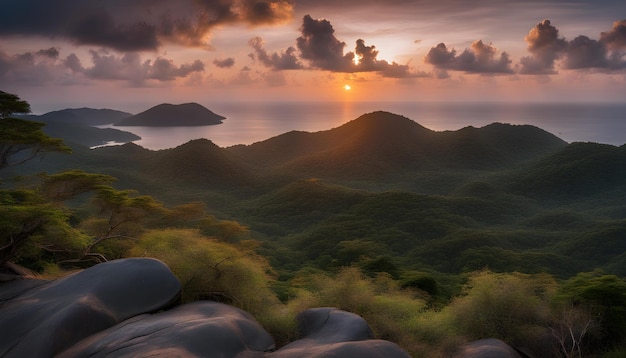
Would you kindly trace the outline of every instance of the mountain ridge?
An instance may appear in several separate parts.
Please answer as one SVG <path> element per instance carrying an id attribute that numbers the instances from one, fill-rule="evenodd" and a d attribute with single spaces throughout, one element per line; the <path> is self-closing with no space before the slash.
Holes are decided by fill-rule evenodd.
<path id="1" fill-rule="evenodd" d="M 96 109 L 84 107 L 80 108 L 68 108 L 60 110 L 48 112 L 41 115 L 28 115 L 22 117 L 31 120 L 41 121 L 46 123 L 53 122 L 60 122 L 87 125 L 88 126 L 94 126 L 112 124 L 122 119 L 132 116 L 132 114 L 127 112 L 110 109 Z"/>
<path id="2" fill-rule="evenodd" d="M 301 132 L 291 132 L 246 146 L 235 146 L 226 148 L 239 158 L 263 170 L 268 168 L 320 177 L 344 177 L 350 173 L 357 173 L 361 176 L 378 177 L 392 171 L 407 171 L 444 166 L 453 168 L 478 170 L 511 166 L 564 147 L 567 143 L 559 138 L 535 126 L 516 126 L 505 124 L 494 124 L 480 128 L 469 127 L 456 131 L 437 132 L 427 129 L 411 119 L 392 113 L 379 111 L 365 114 L 339 127 L 315 133 Z"/>

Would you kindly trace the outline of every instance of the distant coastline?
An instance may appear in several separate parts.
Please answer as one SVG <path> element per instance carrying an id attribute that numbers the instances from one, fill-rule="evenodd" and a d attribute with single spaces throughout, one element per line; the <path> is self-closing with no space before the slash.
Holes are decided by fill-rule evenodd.
<path id="1" fill-rule="evenodd" d="M 586 141 L 620 146 L 626 143 L 626 104 L 616 103 L 498 103 L 390 102 L 285 102 L 253 102 L 212 103 L 206 106 L 229 118 L 218 126 L 194 127 L 124 127 L 124 130 L 134 133 L 143 138 L 134 143 L 152 150 L 172 148 L 193 139 L 206 138 L 223 147 L 241 144 L 252 144 L 292 130 L 315 132 L 337 127 L 366 113 L 381 110 L 403 115 L 428 128 L 436 131 L 455 130 L 468 126 L 481 127 L 495 122 L 534 125 L 547 131 L 568 142 Z"/>

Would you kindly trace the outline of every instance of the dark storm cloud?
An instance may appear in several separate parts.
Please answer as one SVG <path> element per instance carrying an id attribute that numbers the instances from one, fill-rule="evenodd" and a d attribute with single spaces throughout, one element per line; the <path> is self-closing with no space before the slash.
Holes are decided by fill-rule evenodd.
<path id="1" fill-rule="evenodd" d="M 229 68 L 235 65 L 235 59 L 233 58 L 226 58 L 224 59 L 217 59 L 213 60 L 213 64 L 218 67 L 221 68 Z"/>
<path id="2" fill-rule="evenodd" d="M 570 41 L 559 37 L 557 28 L 552 26 L 549 20 L 544 20 L 533 28 L 525 38 L 528 44 L 528 49 L 532 56 L 524 57 L 520 60 L 521 65 L 520 74 L 550 74 L 555 73 L 555 65 L 558 60 L 562 60 L 562 67 L 566 69 L 596 69 L 608 71 L 626 69 L 626 20 L 616 21 L 610 31 L 601 33 L 598 41 L 581 34 Z"/>
<path id="3" fill-rule="evenodd" d="M 309 15 L 305 15 L 303 19 L 303 23 L 300 29 L 302 36 L 298 37 L 296 41 L 301 58 L 308 61 L 313 67 L 325 70 L 340 72 L 348 72 L 353 63 L 354 53 L 350 52 L 344 55 L 344 50 L 346 44 L 335 37 L 334 33 L 335 31 L 330 22 L 324 19 L 314 19 Z"/>
<path id="4" fill-rule="evenodd" d="M 310 15 L 305 15 L 300 29 L 301 35 L 296 41 L 300 58 L 307 61 L 312 68 L 337 72 L 351 73 L 358 72 L 376 72 L 385 77 L 400 78 L 426 76 L 422 73 L 411 73 L 409 66 L 377 59 L 378 53 L 374 46 L 366 46 L 364 40 L 357 39 L 354 52 L 343 53 L 346 45 L 335 36 L 335 30 L 327 19 L 313 19 Z"/>
<path id="5" fill-rule="evenodd" d="M 425 62 L 433 65 L 437 70 L 443 70 L 447 77 L 447 70 L 463 71 L 469 73 L 493 74 L 512 73 L 514 72 L 511 66 L 512 62 L 506 52 L 502 52 L 498 55 L 497 49 L 491 45 L 478 40 L 472 43 L 471 47 L 465 50 L 458 56 L 455 49 L 448 49 L 443 42 L 430 49 L 425 58 Z"/>
<path id="6" fill-rule="evenodd" d="M 96 1 L 72 0 L 21 0 L 4 5 L 0 14 L 0 35 L 25 35 L 67 39 L 77 44 L 95 45 L 122 51 L 156 50 L 164 41 L 190 46 L 207 47 L 207 38 L 215 27 L 220 25 L 240 23 L 252 25 L 265 25 L 285 22 L 291 19 L 293 8 L 292 0 L 187 0 L 174 2 L 165 0 L 136 0 L 130 1 L 118 0 Z"/>
<path id="7" fill-rule="evenodd" d="M 264 46 L 264 42 L 259 36 L 251 39 L 248 43 L 255 51 L 255 53 L 249 55 L 253 60 L 259 60 L 263 65 L 274 70 L 283 70 L 302 69 L 303 67 L 296 54 L 296 49 L 293 47 L 288 47 L 283 53 L 268 53 Z"/>
<path id="8" fill-rule="evenodd" d="M 253 25 L 267 25 L 279 22 L 283 22 L 292 18 L 293 10 L 293 2 L 285 0 L 276 0 L 272 1 L 262 0 L 246 0 L 244 1 L 238 1 L 239 4 L 235 6 L 235 10 L 239 6 L 239 12 L 244 21 Z"/>

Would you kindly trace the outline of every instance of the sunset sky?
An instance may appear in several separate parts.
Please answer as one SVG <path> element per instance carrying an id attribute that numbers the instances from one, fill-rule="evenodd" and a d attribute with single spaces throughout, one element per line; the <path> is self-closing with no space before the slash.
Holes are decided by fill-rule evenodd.
<path id="1" fill-rule="evenodd" d="M 159 103 L 197 102 L 205 105 L 218 101 L 616 101 L 626 102 L 626 0 L 435 0 L 356 0 L 352 1 L 320 0 L 113 0 L 99 1 L 69 0 L 0 0 L 0 90 L 13 93 L 30 102 L 35 113 L 70 107 L 112 108 L 136 112 Z"/>

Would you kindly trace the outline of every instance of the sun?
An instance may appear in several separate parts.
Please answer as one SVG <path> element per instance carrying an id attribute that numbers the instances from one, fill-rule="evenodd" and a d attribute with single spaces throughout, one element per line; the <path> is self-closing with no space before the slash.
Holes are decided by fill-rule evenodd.
<path id="1" fill-rule="evenodd" d="M 350 91 L 352 88 L 349 84 L 345 84 L 343 87 L 344 90 L 346 91 Z"/>

